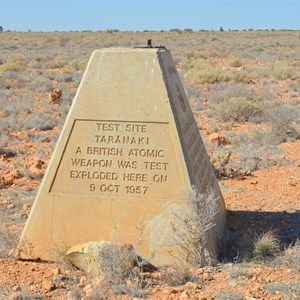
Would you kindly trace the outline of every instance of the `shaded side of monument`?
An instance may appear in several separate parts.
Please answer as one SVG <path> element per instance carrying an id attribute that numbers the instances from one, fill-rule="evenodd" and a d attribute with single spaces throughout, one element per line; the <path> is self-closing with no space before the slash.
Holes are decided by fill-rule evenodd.
<path id="1" fill-rule="evenodd" d="M 169 51 L 164 49 L 133 49 L 113 48 L 94 51 L 88 64 L 44 177 L 20 240 L 17 250 L 17 257 L 24 259 L 32 259 L 55 260 L 54 253 L 64 248 L 87 242 L 119 239 L 118 240 L 135 246 L 138 237 L 142 236 L 138 251 L 155 266 L 170 263 L 172 250 L 161 243 L 163 237 L 169 233 L 170 215 L 172 208 L 182 204 L 183 196 L 188 194 L 195 185 L 200 194 L 212 189 L 217 196 L 220 209 L 214 220 L 216 225 L 210 233 L 209 242 L 209 250 L 213 255 L 217 255 L 217 243 L 223 232 L 225 224 L 225 208 L 222 196 L 173 60 Z"/>

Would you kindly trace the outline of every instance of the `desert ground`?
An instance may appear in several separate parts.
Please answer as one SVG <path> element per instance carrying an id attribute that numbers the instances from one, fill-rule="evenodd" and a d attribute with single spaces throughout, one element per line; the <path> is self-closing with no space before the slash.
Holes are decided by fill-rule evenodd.
<path id="1" fill-rule="evenodd" d="M 120 32 L 116 29 L 103 32 L 0 32 L 0 299 L 202 299 L 300 299 L 300 48 L 300 31 L 253 30 L 237 31 L 198 31 L 173 29 L 165 32 Z M 90 56 L 93 50 L 108 47 L 132 47 L 136 45 L 146 44 L 147 39 L 152 39 L 153 45 L 163 45 L 170 49 L 185 87 L 188 98 L 224 197 L 227 211 L 227 230 L 219 258 L 209 265 L 193 266 L 178 266 L 153 272 L 134 270 L 122 278 L 114 278 L 108 283 L 103 276 L 92 277 L 70 265 L 63 258 L 55 263 L 40 261 L 21 261 L 14 258 L 15 249 L 64 122 Z M 58 97 L 52 92 L 59 88 L 63 93 Z"/>

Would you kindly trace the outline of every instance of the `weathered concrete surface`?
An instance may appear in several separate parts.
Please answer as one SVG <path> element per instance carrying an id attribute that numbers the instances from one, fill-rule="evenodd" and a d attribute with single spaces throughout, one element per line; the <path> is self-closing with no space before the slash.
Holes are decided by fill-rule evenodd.
<path id="1" fill-rule="evenodd" d="M 163 232 L 165 221 L 164 215 L 173 205 L 182 203 L 182 195 L 188 193 L 195 184 L 201 194 L 212 188 L 219 197 L 220 212 L 216 217 L 217 225 L 211 233 L 209 247 L 212 254 L 217 254 L 217 240 L 222 234 L 225 222 L 225 209 L 223 199 L 174 63 L 169 51 L 161 49 L 106 49 L 95 51 L 91 57 L 48 167 L 20 241 L 17 253 L 19 258 L 38 258 L 51 260 L 51 249 L 58 247 L 62 244 L 70 246 L 86 242 L 108 240 L 120 236 L 125 243 L 134 245 L 138 235 L 142 233 L 142 240 L 139 249 L 144 258 L 155 265 L 170 263 L 170 254 L 173 250 L 160 244 L 161 239 L 153 234 L 151 227 L 156 217 L 161 215 Z"/>

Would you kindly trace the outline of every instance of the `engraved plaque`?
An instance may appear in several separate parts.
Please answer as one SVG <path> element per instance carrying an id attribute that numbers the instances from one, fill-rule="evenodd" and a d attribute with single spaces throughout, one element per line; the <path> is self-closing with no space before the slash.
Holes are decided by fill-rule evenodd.
<path id="1" fill-rule="evenodd" d="M 176 198 L 178 192 L 174 187 L 182 186 L 182 177 L 177 175 L 178 163 L 170 130 L 169 122 L 114 121 L 102 120 L 92 120 L 76 119 L 72 128 L 69 141 L 79 141 L 75 143 L 67 142 L 56 173 L 51 184 L 49 192 L 59 193 L 83 194 L 103 197 L 107 196 L 118 197 L 146 197 L 162 199 Z"/>

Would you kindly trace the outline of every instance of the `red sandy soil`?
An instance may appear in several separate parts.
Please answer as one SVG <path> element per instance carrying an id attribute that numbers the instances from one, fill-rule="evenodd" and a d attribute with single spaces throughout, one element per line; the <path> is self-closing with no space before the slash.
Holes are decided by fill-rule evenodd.
<path id="1" fill-rule="evenodd" d="M 229 230 L 234 231 L 242 228 L 253 233 L 259 232 L 263 227 L 264 231 L 272 229 L 279 234 L 284 245 L 288 246 L 291 231 L 295 230 L 299 232 L 300 202 L 300 140 L 280 145 L 283 151 L 282 156 L 286 163 L 275 165 L 268 169 L 255 171 L 252 175 L 243 179 L 232 179 L 219 181 L 230 217 L 228 224 Z M 273 266 L 257 262 L 245 263 L 241 265 L 232 263 L 225 263 L 212 267 L 207 267 L 197 270 L 197 283 L 190 282 L 174 287 L 156 284 L 159 273 L 152 274 L 150 278 L 154 284 L 149 291 L 148 299 L 240 299 L 235 295 L 241 295 L 241 299 L 289 299 L 279 291 L 271 292 L 264 287 L 267 285 L 286 284 L 300 281 L 300 269 L 294 266 L 289 266 L 289 260 Z M 60 263 L 55 263 L 24 261 L 18 261 L 11 258 L 0 259 L 0 299 L 74 299 L 74 291 L 78 289 L 83 299 L 89 299 L 97 289 L 100 278 L 88 278 L 81 272 Z M 40 180 L 29 180 L 24 179 L 16 179 L 10 189 L 29 188 L 37 189 Z M 18 159 L 25 160 L 25 165 L 31 166 L 36 163 L 36 159 L 30 158 L 3 158 L 3 162 L 10 165 Z M 290 299 L 300 299 L 299 288 L 293 293 L 289 294 Z M 9 205 L 11 201 L 2 198 L 1 207 Z M 26 133 L 20 132 L 15 135 L 23 137 L 26 146 Z M 133 299 L 133 296 L 118 296 L 124 299 Z M 37 147 L 46 147 L 40 143 Z M 19 229 L 24 225 L 16 225 Z M 23 298 L 27 295 L 33 298 Z"/>

